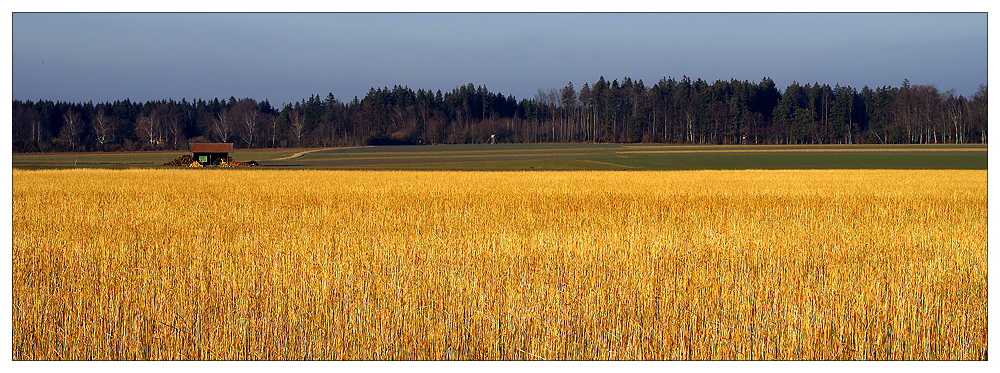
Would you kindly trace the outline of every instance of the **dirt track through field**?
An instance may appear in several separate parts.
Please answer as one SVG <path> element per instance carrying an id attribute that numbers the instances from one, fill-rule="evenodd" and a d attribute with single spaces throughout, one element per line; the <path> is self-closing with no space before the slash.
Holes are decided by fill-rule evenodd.
<path id="1" fill-rule="evenodd" d="M 297 158 L 309 153 L 329 150 L 338 149 L 344 149 L 361 148 L 359 147 L 344 147 L 342 148 L 324 148 L 308 150 L 300 152 L 295 153 L 291 155 L 283 157 L 271 159 L 272 161 L 285 160 Z"/>

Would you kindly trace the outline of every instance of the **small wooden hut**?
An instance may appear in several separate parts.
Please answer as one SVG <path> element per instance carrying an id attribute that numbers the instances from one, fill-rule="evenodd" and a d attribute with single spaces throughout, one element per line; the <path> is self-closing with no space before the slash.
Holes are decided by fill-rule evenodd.
<path id="1" fill-rule="evenodd" d="M 194 160 L 204 165 L 216 165 L 220 163 L 220 161 L 227 159 L 229 153 L 233 152 L 233 143 L 190 143 L 190 150 L 193 154 Z"/>

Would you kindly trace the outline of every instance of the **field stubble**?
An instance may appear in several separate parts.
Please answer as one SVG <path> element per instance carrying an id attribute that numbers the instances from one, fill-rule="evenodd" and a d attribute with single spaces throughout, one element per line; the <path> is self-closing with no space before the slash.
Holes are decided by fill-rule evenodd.
<path id="1" fill-rule="evenodd" d="M 972 359 L 987 358 L 986 171 L 710 171 L 676 172 L 387 172 L 357 171 L 105 170 L 13 171 L 13 359 L 395 359 Z"/>

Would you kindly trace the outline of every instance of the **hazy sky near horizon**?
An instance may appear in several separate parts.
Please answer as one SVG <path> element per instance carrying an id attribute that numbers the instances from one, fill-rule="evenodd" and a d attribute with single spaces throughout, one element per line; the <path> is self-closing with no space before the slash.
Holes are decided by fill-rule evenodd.
<path id="1" fill-rule="evenodd" d="M 370 88 L 396 85 L 447 92 L 468 83 L 520 98 L 532 98 L 539 89 L 561 88 L 571 81 L 577 89 L 603 76 L 609 80 L 627 77 L 652 85 L 662 77 L 758 81 L 769 76 L 782 91 L 794 81 L 856 87 L 899 86 L 905 77 L 913 84 L 930 84 L 943 92 L 952 89 L 969 98 L 987 79 L 987 13 L 497 13 L 451 14 L 429 13 L 242 13 L 230 14 L 208 13 L 12 13 L 12 95 L 15 100 L 91 101 L 236 98 L 268 99 L 274 106 L 332 92 L 341 101 L 364 97 Z"/>

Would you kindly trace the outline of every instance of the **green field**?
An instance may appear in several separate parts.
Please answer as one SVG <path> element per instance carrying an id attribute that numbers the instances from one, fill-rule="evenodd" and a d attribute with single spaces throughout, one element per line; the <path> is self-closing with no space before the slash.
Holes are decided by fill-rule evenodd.
<path id="1" fill-rule="evenodd" d="M 812 145 L 790 146 L 712 146 L 633 144 L 504 144 L 490 145 L 467 145 L 389 146 L 319 149 L 292 149 L 238 150 L 230 155 L 237 161 L 258 161 L 264 168 L 283 169 L 389 169 L 412 170 L 687 170 L 710 169 L 987 169 L 987 145 Z M 30 169 L 45 168 L 160 168 L 162 164 L 188 152 L 182 151 L 161 152 L 13 154 L 13 167 Z M 279 159 L 303 151 L 309 152 L 291 159 Z"/>
<path id="2" fill-rule="evenodd" d="M 13 153 L 13 167 L 28 169 L 66 168 L 106 168 L 110 169 L 137 168 L 162 168 L 163 164 L 180 156 L 191 153 L 187 151 L 150 151 L 146 152 L 78 152 L 56 153 Z M 282 149 L 248 150 L 239 149 L 231 155 L 235 161 L 246 161 L 264 159 L 271 159 L 292 154 L 307 149 Z"/>

